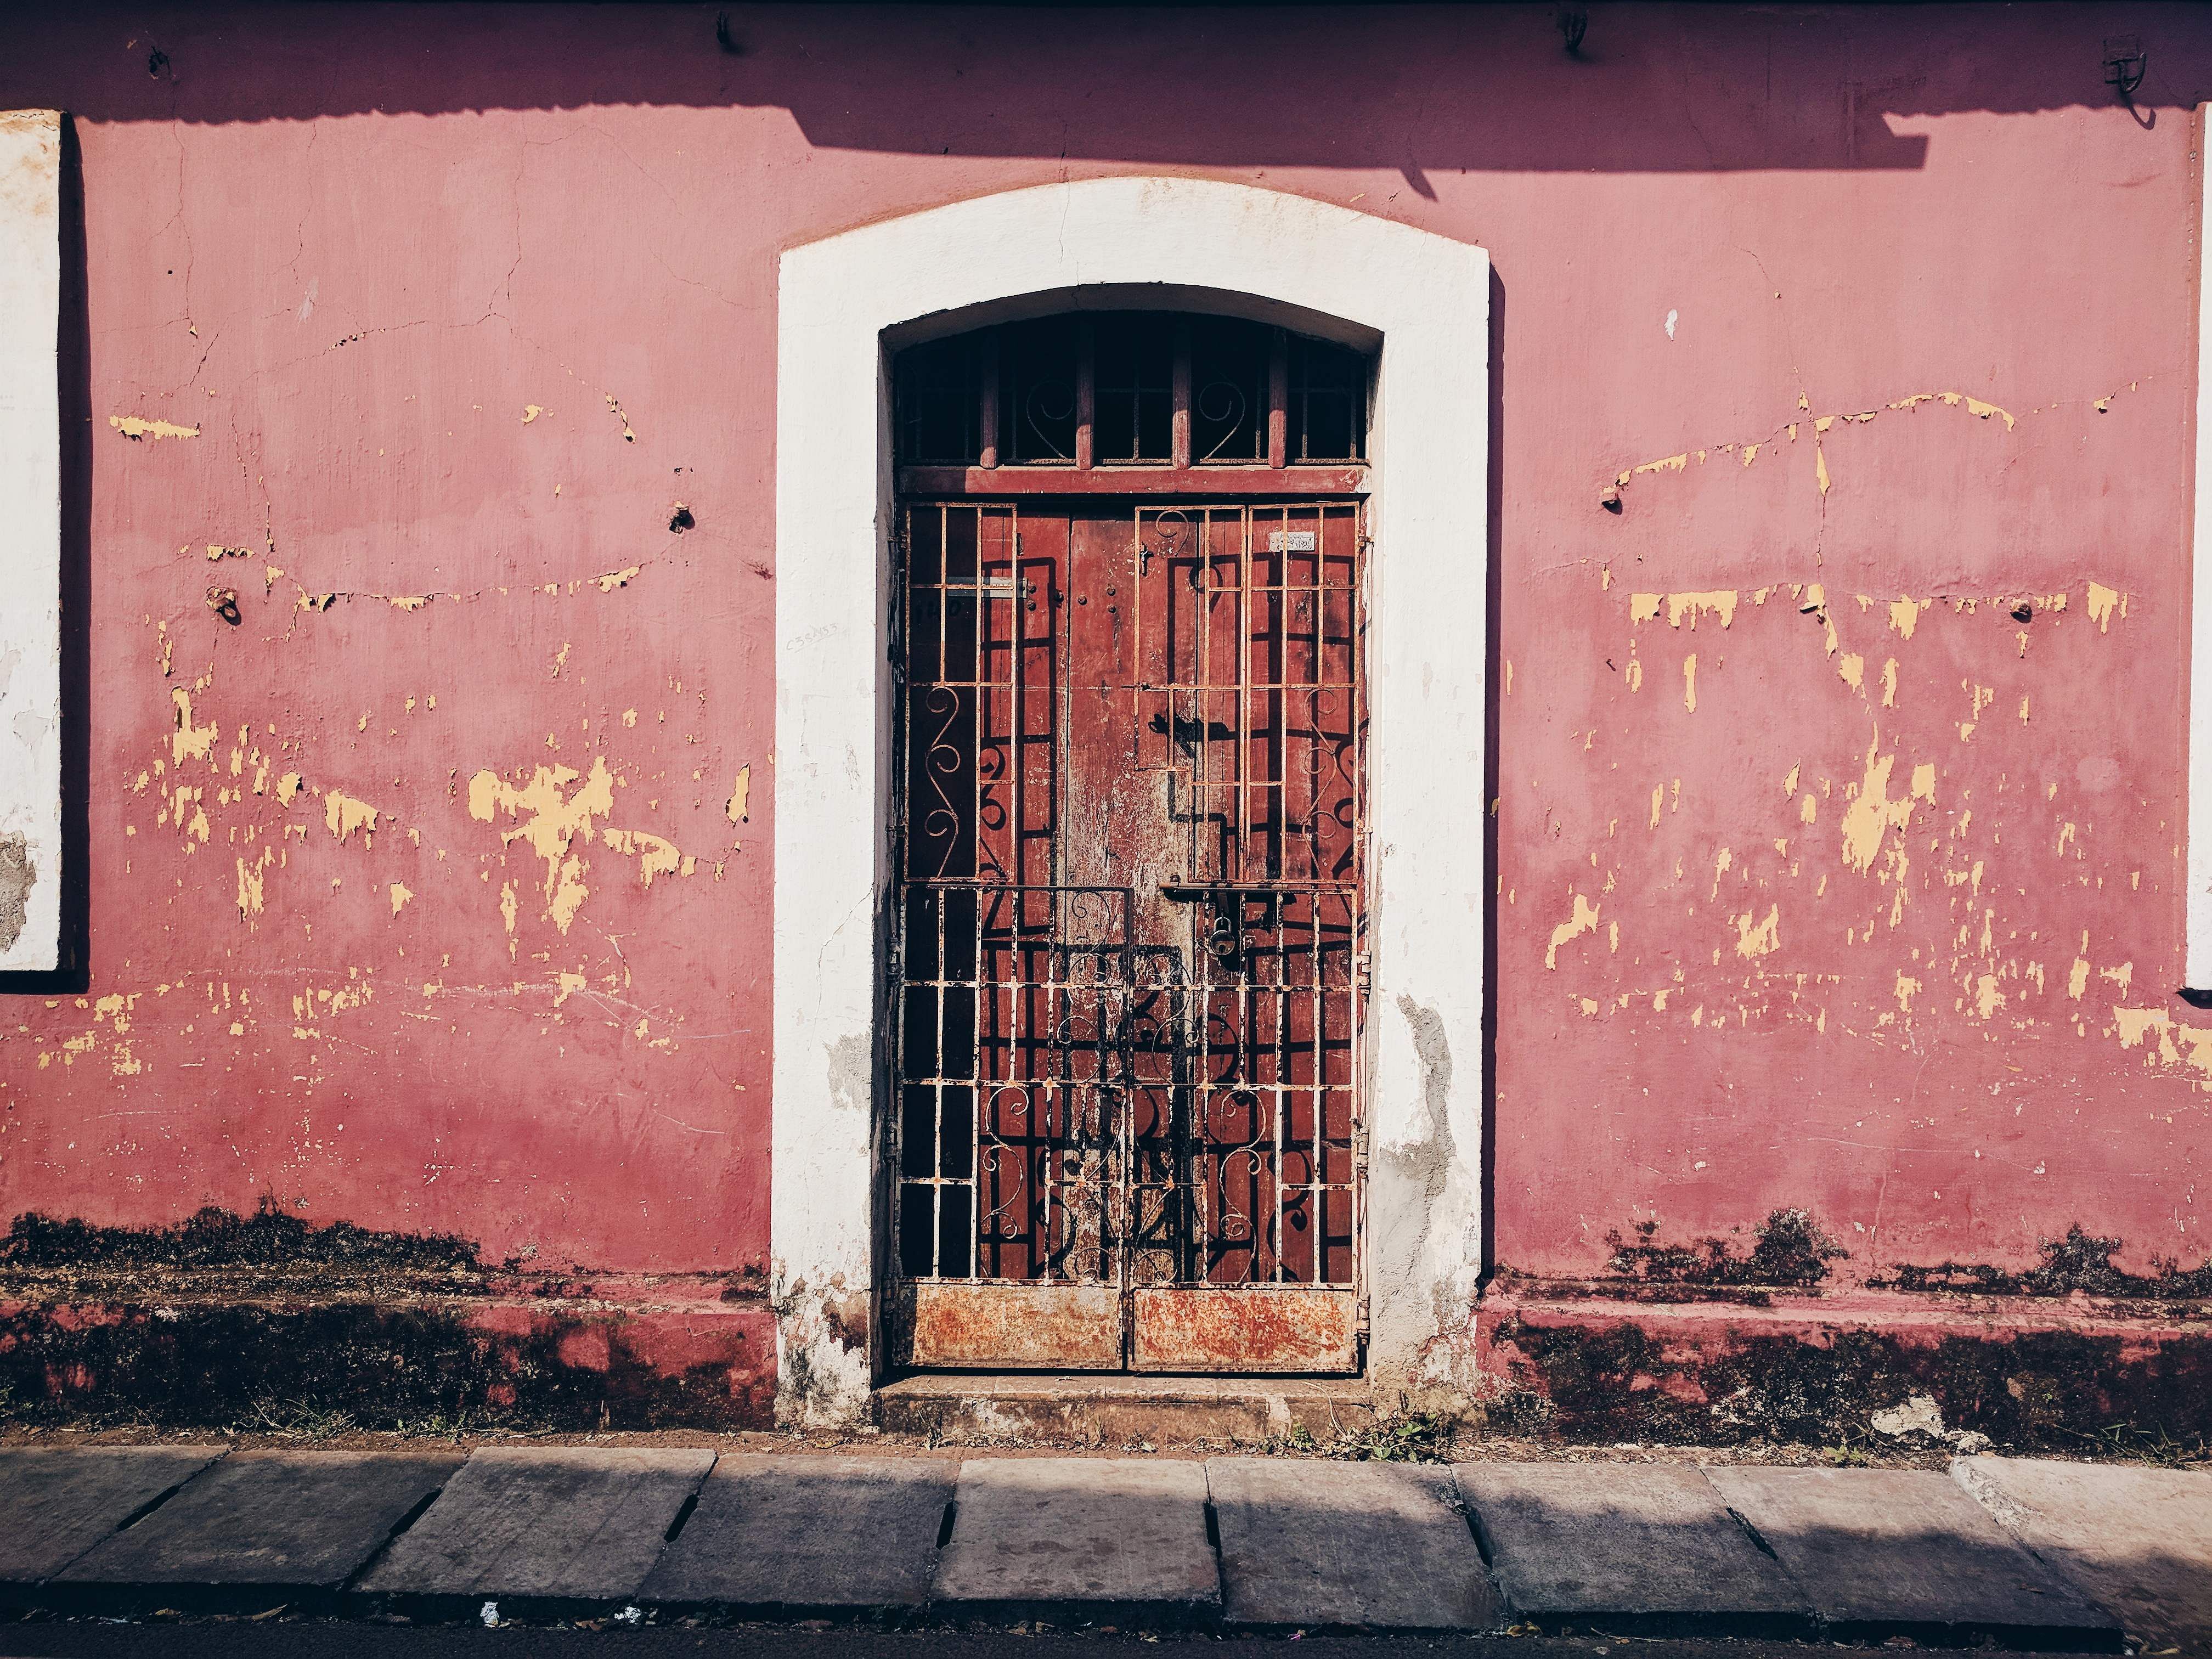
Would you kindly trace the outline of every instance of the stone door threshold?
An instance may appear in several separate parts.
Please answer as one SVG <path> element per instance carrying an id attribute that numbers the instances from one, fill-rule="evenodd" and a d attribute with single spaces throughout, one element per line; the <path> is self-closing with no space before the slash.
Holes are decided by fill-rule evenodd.
<path id="1" fill-rule="evenodd" d="M 875 1390 L 875 1419 L 884 1431 L 951 1440 L 1035 1439 L 1097 1445 L 1199 1443 L 1255 1445 L 1305 1432 L 1321 1439 L 1366 1425 L 1374 1417 L 1370 1385 L 1364 1379 L 1194 1377 L 1098 1373 L 927 1373 L 900 1376 Z"/>

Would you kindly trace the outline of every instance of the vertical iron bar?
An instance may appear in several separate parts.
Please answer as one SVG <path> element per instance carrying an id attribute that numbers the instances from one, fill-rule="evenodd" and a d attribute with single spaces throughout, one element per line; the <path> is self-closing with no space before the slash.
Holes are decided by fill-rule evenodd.
<path id="1" fill-rule="evenodd" d="M 1170 465 L 1177 471 L 1188 470 L 1193 465 L 1192 386 L 1193 364 L 1193 328 L 1187 318 L 1178 322 L 1175 330 L 1171 395 Z"/>
<path id="2" fill-rule="evenodd" d="M 1268 405 L 1267 428 L 1267 464 L 1271 468 L 1283 468 L 1288 464 L 1287 335 L 1280 329 L 1272 331 L 1268 369 Z"/>
<path id="3" fill-rule="evenodd" d="M 1239 509 L 1238 587 L 1232 612 L 1237 632 L 1236 751 L 1231 767 L 1237 796 L 1237 836 L 1234 865 L 1222 872 L 1229 879 L 1246 879 L 1246 857 L 1250 830 L 1249 725 L 1249 703 L 1250 681 L 1250 611 L 1253 509 Z"/>
<path id="4" fill-rule="evenodd" d="M 1096 330 L 1093 323 L 1086 318 L 1078 324 L 1078 352 L 1076 398 L 1076 428 L 1074 437 L 1074 464 L 1078 470 L 1090 470 L 1094 466 L 1096 417 Z"/>
<path id="5" fill-rule="evenodd" d="M 996 328 L 984 331 L 979 352 L 977 411 L 978 416 L 978 465 L 983 469 L 995 469 L 1000 464 L 1000 334 Z"/>

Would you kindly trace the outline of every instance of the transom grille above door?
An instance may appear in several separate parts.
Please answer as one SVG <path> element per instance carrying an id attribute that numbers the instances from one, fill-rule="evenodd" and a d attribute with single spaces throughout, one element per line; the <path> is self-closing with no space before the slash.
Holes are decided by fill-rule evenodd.
<path id="1" fill-rule="evenodd" d="M 929 504 L 902 509 L 897 930 L 892 975 L 898 1031 L 892 1146 L 893 1350 L 907 1364 L 1212 1371 L 1346 1371 L 1358 1365 L 1363 1150 L 1357 1061 L 1364 968 L 1361 507 L 1357 502 L 1308 501 L 1288 506 Z"/>

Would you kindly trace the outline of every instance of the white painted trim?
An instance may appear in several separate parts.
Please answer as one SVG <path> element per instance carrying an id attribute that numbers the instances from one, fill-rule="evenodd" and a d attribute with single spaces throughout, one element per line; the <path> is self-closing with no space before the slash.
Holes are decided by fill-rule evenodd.
<path id="1" fill-rule="evenodd" d="M 2212 282 L 2207 282 L 2206 246 L 2212 231 L 2212 191 L 2206 190 L 2203 149 L 2208 126 L 2208 106 L 2201 105 L 2193 112 L 2191 152 L 2198 192 L 2196 246 L 2198 312 L 2197 322 L 2197 381 L 2192 562 L 2192 619 L 2189 719 L 2189 759 L 2185 987 L 2212 992 L 2212 375 L 2207 375 L 2207 342 L 2212 339 Z"/>
<path id="2" fill-rule="evenodd" d="M 782 255 L 779 295 L 775 828 L 771 1276 L 779 1320 L 779 1416 L 788 1421 L 849 1419 L 865 1412 L 872 1376 L 858 1337 L 872 1304 L 877 1194 L 872 1097 L 885 1053 L 878 976 L 888 854 L 887 555 L 890 489 L 883 332 L 964 308 L 1111 285 L 1170 284 L 1297 307 L 1380 335 L 1370 636 L 1372 994 L 1369 1025 L 1370 1370 L 1392 1384 L 1468 1385 L 1465 1342 L 1480 1261 L 1484 901 L 1489 265 L 1484 250 L 1329 204 L 1244 185 L 1193 179 L 1115 178 L 1050 185 L 965 201 L 842 234 Z"/>
<path id="3" fill-rule="evenodd" d="M 62 845 L 59 654 L 60 448 L 58 390 L 60 116 L 52 111 L 0 112 L 0 969 L 50 969 L 58 966 Z M 23 908 L 21 928 L 14 928 L 14 905 L 19 892 Z M 32 877 L 27 891 L 19 886 L 26 863 Z"/>

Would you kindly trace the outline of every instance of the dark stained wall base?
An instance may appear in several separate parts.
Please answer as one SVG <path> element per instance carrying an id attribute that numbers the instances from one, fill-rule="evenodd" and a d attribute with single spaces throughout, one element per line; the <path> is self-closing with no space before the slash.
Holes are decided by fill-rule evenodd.
<path id="1" fill-rule="evenodd" d="M 21 1423 L 123 1424 L 334 1431 L 353 1428 L 441 1433 L 501 1427 L 581 1430 L 684 1427 L 729 1430 L 769 1427 L 774 1411 L 775 1321 L 765 1308 L 571 1310 L 530 1302 L 427 1300 L 397 1306 L 346 1302 L 294 1305 L 241 1303 L 0 1304 L 0 1418 Z"/>
<path id="2" fill-rule="evenodd" d="M 2212 1310 L 2202 1304 L 2150 1304 L 2071 1297 L 1918 1296 L 1875 1291 L 1768 1291 L 1741 1301 L 1625 1299 L 1613 1285 L 1507 1279 L 1496 1282 L 1478 1308 L 1474 1324 L 1482 1374 L 1493 1386 L 1485 1412 L 1492 1426 L 1589 1441 L 1635 1440 L 1720 1445 L 1765 1440 L 1896 1449 L 1872 1419 L 1923 1395 L 1936 1402 L 1946 1435 L 1979 1434 L 2002 1449 L 2137 1455 L 2203 1449 L 2212 1429 Z"/>
<path id="3" fill-rule="evenodd" d="M 720 1275 L 617 1276 L 538 1271 L 530 1264 L 485 1264 L 467 1239 L 306 1224 L 265 1205 L 251 1217 L 210 1210 L 166 1229 L 120 1229 L 24 1214 L 0 1242 L 0 1419 L 28 1423 L 132 1423 L 203 1427 L 396 1430 L 441 1432 L 503 1426 L 563 1429 L 755 1428 L 770 1424 L 775 1388 L 775 1321 L 757 1284 Z"/>

